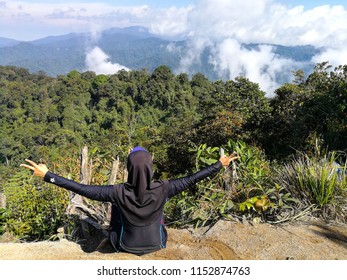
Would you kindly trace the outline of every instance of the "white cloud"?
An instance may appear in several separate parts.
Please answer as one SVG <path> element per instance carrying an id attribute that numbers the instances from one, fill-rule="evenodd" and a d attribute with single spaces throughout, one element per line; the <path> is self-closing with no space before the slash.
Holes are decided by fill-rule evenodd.
<path id="1" fill-rule="evenodd" d="M 39 37 L 39 32 L 47 32 L 41 35 L 55 35 L 73 32 L 82 32 L 91 31 L 96 42 L 101 30 L 112 27 L 122 27 L 134 25 L 141 25 L 149 28 L 151 32 L 167 37 L 171 36 L 177 38 L 190 38 L 190 50 L 185 54 L 179 49 L 182 55 L 181 66 L 177 71 L 190 69 L 191 65 L 199 62 L 202 53 L 207 48 L 212 49 L 211 63 L 219 73 L 235 79 L 235 75 L 244 74 L 253 81 L 259 82 L 262 88 L 270 93 L 273 86 L 273 78 L 279 73 L 292 70 L 291 67 L 297 66 L 296 62 L 277 58 L 272 49 L 265 46 L 256 51 L 252 51 L 242 48 L 242 44 L 252 43 L 269 44 L 277 44 L 289 46 L 309 44 L 324 49 L 323 53 L 314 57 L 312 62 L 328 61 L 335 66 L 347 63 L 347 55 L 345 49 L 347 41 L 347 11 L 342 5 L 323 5 L 310 9 L 306 9 L 302 6 L 288 7 L 275 0 L 196 0 L 193 5 L 184 7 L 156 8 L 147 5 L 131 6 L 119 6 L 100 2 L 90 3 L 77 2 L 63 3 L 44 2 L 40 3 L 30 3 L 23 1 L 0 1 L 0 25 L 9 27 L 0 31 L 0 36 L 13 33 L 16 27 L 23 34 Z"/>
<path id="2" fill-rule="evenodd" d="M 117 63 L 114 63 L 110 62 L 110 60 L 109 56 L 105 53 L 98 47 L 95 47 L 86 53 L 86 57 L 85 61 L 87 69 L 87 70 L 95 72 L 97 74 L 114 74 L 123 69 L 128 71 L 129 69 L 126 67 Z"/>
<path id="3" fill-rule="evenodd" d="M 41 2 L 43 3 L 30 3 L 22 1 L 3 1 L 0 6 L 0 25 L 7 26 L 16 26 L 19 28 L 25 28 L 27 33 L 30 28 L 33 34 L 40 34 L 40 37 L 51 35 L 65 34 L 71 32 L 88 32 L 91 25 L 97 25 L 100 29 L 104 29 L 115 26 L 122 27 L 132 25 L 146 24 L 151 17 L 147 14 L 151 11 L 147 5 L 135 6 L 118 6 L 100 2 L 90 3 L 77 2 L 63 3 Z M 22 32 L 12 29 L 12 33 L 17 32 L 22 37 Z M 6 35 L 6 30 L 1 30 L 1 36 Z M 14 33 L 11 37 L 16 37 Z M 40 26 L 42 31 L 40 33 Z M 37 39 L 37 35 L 36 38 L 29 39 Z"/>
<path id="4" fill-rule="evenodd" d="M 327 48 L 324 52 L 320 54 L 313 57 L 312 60 L 314 63 L 318 63 L 327 61 L 334 67 L 341 65 L 346 65 L 347 63 L 347 49 L 343 48 Z"/>
<path id="5" fill-rule="evenodd" d="M 187 22 L 189 14 L 193 11 L 193 6 L 188 6 L 186 7 L 180 7 L 182 8 L 172 7 L 167 9 L 153 10 L 149 13 L 150 18 L 147 26 L 152 33 L 160 35 L 166 37 L 164 36 L 172 37 L 181 36 L 185 37 L 187 29 Z"/>
<path id="6" fill-rule="evenodd" d="M 175 72 L 185 72 L 190 73 L 192 65 L 199 64 L 200 58 L 202 53 L 205 48 L 209 48 L 211 54 L 209 60 L 213 68 L 218 74 L 220 78 L 225 80 L 234 79 L 239 76 L 244 76 L 248 78 L 253 82 L 259 83 L 261 89 L 268 93 L 268 96 L 272 96 L 275 90 L 280 86 L 277 82 L 277 76 L 283 76 L 283 72 L 291 75 L 292 70 L 300 69 L 303 65 L 302 64 L 289 59 L 282 58 L 275 54 L 274 47 L 267 45 L 261 45 L 257 48 L 250 48 L 245 46 L 240 42 L 232 38 L 227 38 L 217 43 L 212 41 L 197 40 L 197 42 L 191 41 L 191 46 L 187 53 L 183 57 L 180 63 L 180 68 Z M 175 51 L 174 47 L 170 46 L 170 50 Z M 183 51 L 179 49 L 181 55 Z"/>
<path id="7" fill-rule="evenodd" d="M 240 43 L 233 39 L 226 39 L 218 45 L 215 49 L 216 52 L 212 59 L 215 67 L 220 73 L 224 73 L 228 79 L 233 79 L 238 76 L 247 76 L 251 81 L 259 83 L 262 87 L 263 90 L 271 94 L 279 86 L 276 82 L 276 74 L 286 69 L 285 68 L 289 66 L 294 66 L 294 63 L 290 60 L 281 58 L 275 55 L 273 51 L 273 47 L 266 45 L 261 45 L 258 50 L 252 49 L 248 49 L 242 46 Z"/>
<path id="8" fill-rule="evenodd" d="M 291 71 L 303 66 L 292 60 L 280 58 L 274 54 L 274 50 L 266 45 L 273 44 L 292 46 L 309 44 L 324 49 L 323 53 L 314 57 L 312 62 L 316 63 L 324 61 L 328 61 L 335 66 L 342 64 L 347 64 L 347 51 L 343 50 L 347 42 L 347 11 L 341 6 L 333 6 L 325 5 L 306 11 L 303 5 L 290 8 L 272 0 L 247 1 L 243 0 L 199 0 L 184 18 L 185 22 L 172 21 L 170 28 L 164 29 L 168 26 L 159 22 L 155 23 L 160 27 L 160 33 L 177 35 L 172 30 L 181 30 L 190 40 L 190 50 L 183 56 L 178 72 L 189 72 L 191 66 L 199 62 L 201 56 L 206 48 L 212 49 L 211 63 L 222 77 L 232 79 L 239 75 L 244 75 L 252 81 L 259 83 L 262 89 L 272 96 L 274 89 L 279 86 L 275 83 L 275 77 L 287 71 L 287 76 L 291 78 Z M 251 50 L 244 48 L 241 44 L 261 43 L 259 50 Z M 174 29 L 174 24 L 180 27 Z"/>

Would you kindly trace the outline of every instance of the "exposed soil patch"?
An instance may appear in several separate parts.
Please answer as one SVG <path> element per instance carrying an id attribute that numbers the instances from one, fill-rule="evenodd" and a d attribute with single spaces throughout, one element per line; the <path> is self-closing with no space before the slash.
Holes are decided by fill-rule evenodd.
<path id="1" fill-rule="evenodd" d="M 108 242 L 101 242 L 93 252 L 87 252 L 78 244 L 64 239 L 55 242 L 15 243 L 4 242 L 0 244 L 0 260 L 113 260 L 121 259 L 126 260 L 146 259 L 159 260 L 228 260 L 232 259 L 249 260 L 283 260 L 287 259 L 304 260 L 347 260 L 347 224 L 337 224 L 331 225 L 316 221 L 308 222 L 297 222 L 293 224 L 287 224 L 274 226 L 269 224 L 258 224 L 254 225 L 238 223 L 227 221 L 220 221 L 211 228 L 203 228 L 195 230 L 168 229 L 169 237 L 167 248 L 144 256 L 137 256 L 125 253 L 110 253 Z"/>

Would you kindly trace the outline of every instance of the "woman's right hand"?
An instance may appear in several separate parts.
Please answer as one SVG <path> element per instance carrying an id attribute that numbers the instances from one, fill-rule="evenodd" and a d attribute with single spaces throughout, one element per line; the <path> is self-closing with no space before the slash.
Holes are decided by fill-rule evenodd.
<path id="1" fill-rule="evenodd" d="M 44 164 L 37 164 L 34 162 L 28 159 L 24 160 L 30 164 L 30 165 L 25 164 L 21 164 L 20 166 L 31 170 L 35 173 L 32 173 L 36 176 L 44 178 L 45 175 L 48 171 L 48 169 L 46 165 Z"/>

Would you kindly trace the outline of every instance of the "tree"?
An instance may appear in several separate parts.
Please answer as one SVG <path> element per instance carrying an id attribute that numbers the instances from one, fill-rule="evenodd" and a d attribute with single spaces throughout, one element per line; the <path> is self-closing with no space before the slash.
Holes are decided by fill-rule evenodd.
<path id="1" fill-rule="evenodd" d="M 328 149 L 339 150 L 344 150 L 347 139 L 347 124 L 346 120 L 347 112 L 346 106 L 347 100 L 347 66 L 340 66 L 331 71 L 331 67 L 327 61 L 316 65 L 314 71 L 308 76 L 306 80 L 302 80 L 302 73 L 294 80 L 294 84 L 286 84 L 276 90 L 276 95 L 271 102 L 272 108 L 271 118 L 266 127 L 269 132 L 269 136 L 266 141 L 265 147 L 268 154 L 274 157 L 282 158 L 291 154 L 298 150 L 305 150 L 310 149 L 312 137 L 318 137 Z"/>
<path id="2" fill-rule="evenodd" d="M 262 126 L 269 116 L 270 110 L 270 105 L 268 100 L 265 96 L 265 92 L 261 91 L 258 84 L 252 83 L 247 78 L 239 77 L 232 81 L 223 82 L 218 81 L 212 84 L 209 94 L 202 101 L 205 114 L 198 126 L 197 136 L 200 140 L 200 144 L 205 143 L 216 146 L 226 142 L 229 139 L 242 139 L 246 141 L 252 141 L 260 145 L 265 136 L 262 132 Z"/>
<path id="3" fill-rule="evenodd" d="M 307 129 L 303 114 L 302 107 L 308 98 L 305 90 L 297 84 L 285 84 L 275 91 L 276 96 L 271 101 L 272 110 L 269 119 L 264 124 L 264 129 L 267 133 L 267 136 L 264 142 L 264 148 L 269 156 L 277 158 L 283 158 L 296 151 L 294 150 L 303 148 L 304 139 L 307 137 Z"/>

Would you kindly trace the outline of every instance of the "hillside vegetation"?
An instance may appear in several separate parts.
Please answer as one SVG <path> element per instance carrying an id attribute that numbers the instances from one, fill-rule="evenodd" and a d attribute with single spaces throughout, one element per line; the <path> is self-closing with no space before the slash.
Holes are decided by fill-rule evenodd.
<path id="1" fill-rule="evenodd" d="M 243 77 L 227 81 L 211 81 L 200 73 L 190 77 L 186 74 L 174 75 L 168 66 L 160 66 L 150 73 L 144 70 L 121 71 L 113 75 L 97 75 L 92 72 L 82 72 L 75 71 L 53 78 L 42 72 L 34 74 L 23 68 L 9 67 L 0 67 L 0 191 L 6 195 L 7 203 L 0 211 L 0 231 L 9 231 L 19 238 L 29 240 L 46 239 L 56 234 L 57 227 L 66 226 L 73 234 L 73 221 L 63 213 L 68 201 L 68 193 L 52 186 L 48 187 L 17 166 L 27 158 L 46 163 L 53 172 L 79 180 L 79 154 L 82 146 L 88 145 L 93 165 L 92 184 L 107 184 L 113 160 L 118 157 L 123 164 L 130 148 L 140 144 L 154 154 L 155 176 L 165 179 L 184 175 L 217 160 L 220 147 L 227 153 L 237 151 L 241 159 L 228 170 L 186 192 L 167 203 L 166 222 L 173 227 L 180 227 L 190 223 L 196 226 L 212 224 L 221 219 L 247 219 L 259 222 L 280 223 L 308 215 L 346 222 L 346 196 L 347 88 L 347 65 L 333 69 L 326 63 L 316 64 L 315 71 L 306 78 L 301 70 L 294 73 L 293 81 L 278 88 L 274 98 L 267 98 L 258 85 Z M 120 171 L 117 182 L 125 180 Z"/>

